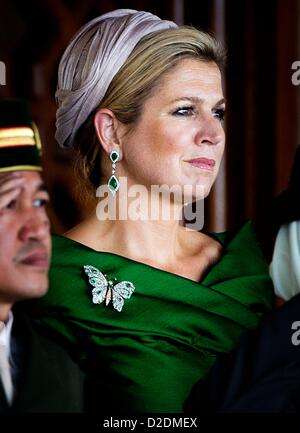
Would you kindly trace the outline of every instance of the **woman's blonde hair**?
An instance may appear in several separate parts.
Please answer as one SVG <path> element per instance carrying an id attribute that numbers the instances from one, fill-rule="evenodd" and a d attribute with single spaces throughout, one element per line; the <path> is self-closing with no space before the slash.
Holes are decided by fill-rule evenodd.
<path id="1" fill-rule="evenodd" d="M 103 99 L 97 108 L 92 112 L 87 120 L 77 133 L 76 142 L 76 147 L 78 151 L 77 169 L 80 173 L 81 185 L 81 192 L 94 193 L 94 189 L 101 183 L 100 162 L 100 154 L 101 150 L 93 123 L 95 113 L 101 108 L 109 108 L 122 123 L 134 125 L 141 115 L 143 107 L 147 99 L 160 82 L 163 76 L 178 64 L 182 59 L 191 58 L 201 61 L 215 62 L 222 71 L 225 60 L 224 50 L 220 43 L 207 33 L 188 26 L 183 26 L 174 28 L 154 32 L 142 38 L 133 50 L 127 60 L 113 79 Z"/>

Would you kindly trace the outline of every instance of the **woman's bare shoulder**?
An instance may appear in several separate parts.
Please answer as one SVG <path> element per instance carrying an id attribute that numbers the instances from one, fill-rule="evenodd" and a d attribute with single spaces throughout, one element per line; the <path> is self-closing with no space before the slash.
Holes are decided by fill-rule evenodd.
<path id="1" fill-rule="evenodd" d="M 223 246 L 219 241 L 212 237 L 204 233 L 196 231 L 184 229 L 185 231 L 184 235 L 187 251 L 190 251 L 191 254 L 203 254 L 204 252 L 208 255 L 217 256 L 221 254 L 223 250 Z"/>

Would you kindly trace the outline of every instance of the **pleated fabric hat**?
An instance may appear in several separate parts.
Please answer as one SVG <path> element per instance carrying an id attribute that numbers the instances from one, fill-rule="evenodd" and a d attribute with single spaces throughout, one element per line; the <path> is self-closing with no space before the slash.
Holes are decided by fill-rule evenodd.
<path id="1" fill-rule="evenodd" d="M 0 172 L 17 171 L 23 170 L 38 171 L 42 171 L 41 162 L 41 141 L 37 127 L 32 120 L 30 105 L 25 100 L 11 99 L 2 99 L 0 102 Z"/>

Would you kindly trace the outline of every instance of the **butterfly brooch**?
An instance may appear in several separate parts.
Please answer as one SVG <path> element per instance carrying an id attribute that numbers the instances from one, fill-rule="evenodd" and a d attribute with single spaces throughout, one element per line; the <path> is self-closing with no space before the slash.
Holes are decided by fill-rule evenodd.
<path id="1" fill-rule="evenodd" d="M 98 269 L 94 267 L 89 265 L 85 265 L 84 270 L 89 278 L 89 283 L 94 287 L 92 290 L 92 296 L 93 294 L 92 302 L 96 304 L 100 304 L 105 300 L 106 307 L 112 299 L 113 306 L 117 311 L 121 312 L 124 304 L 124 300 L 130 298 L 136 287 L 129 281 L 124 281 L 116 283 L 117 279 L 115 278 L 108 280 L 106 274 L 104 274 Z"/>

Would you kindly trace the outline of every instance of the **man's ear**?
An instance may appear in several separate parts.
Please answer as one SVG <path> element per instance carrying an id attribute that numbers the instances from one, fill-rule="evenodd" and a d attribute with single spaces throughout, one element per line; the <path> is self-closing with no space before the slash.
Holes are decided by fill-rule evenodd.
<path id="1" fill-rule="evenodd" d="M 117 131 L 117 129 L 119 122 L 118 120 L 112 111 L 106 108 L 100 108 L 96 113 L 94 119 L 94 124 L 98 139 L 105 152 L 109 155 L 111 151 L 116 150 L 119 154 L 121 158 L 121 151 L 122 153 L 121 145 Z"/>

